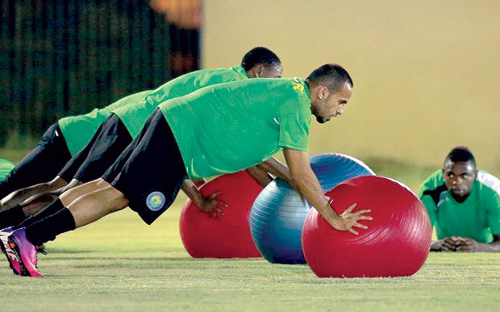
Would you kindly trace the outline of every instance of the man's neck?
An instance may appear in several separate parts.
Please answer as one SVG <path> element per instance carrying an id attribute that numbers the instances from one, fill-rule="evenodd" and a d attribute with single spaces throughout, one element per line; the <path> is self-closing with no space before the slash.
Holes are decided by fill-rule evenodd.
<path id="1" fill-rule="evenodd" d="M 462 203 L 467 199 L 470 194 L 470 193 L 467 194 L 463 196 L 459 196 L 452 193 L 451 192 L 451 196 L 459 203 Z"/>

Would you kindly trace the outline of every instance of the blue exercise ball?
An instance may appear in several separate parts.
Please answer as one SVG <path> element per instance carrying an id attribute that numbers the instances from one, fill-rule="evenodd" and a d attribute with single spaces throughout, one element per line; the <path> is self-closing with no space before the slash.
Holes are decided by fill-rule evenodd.
<path id="1" fill-rule="evenodd" d="M 372 175 L 376 174 L 365 164 L 361 161 L 351 156 L 338 153 L 324 153 L 310 157 L 310 164 L 325 193 L 338 184 L 348 179 L 359 176 Z"/>
<path id="2" fill-rule="evenodd" d="M 302 229 L 306 218 L 312 206 L 307 201 L 303 201 L 298 193 L 284 180 L 277 178 L 265 187 L 263 191 L 258 195 L 253 204 L 250 215 L 250 227 L 252 238 L 258 250 L 266 260 L 272 263 L 295 264 L 304 264 L 306 261 L 302 251 L 301 242 Z M 368 175 L 374 175 L 373 171 L 362 162 L 350 156 L 337 153 L 326 153 L 312 156 L 309 161 L 325 193 L 336 185 L 352 177 Z"/>

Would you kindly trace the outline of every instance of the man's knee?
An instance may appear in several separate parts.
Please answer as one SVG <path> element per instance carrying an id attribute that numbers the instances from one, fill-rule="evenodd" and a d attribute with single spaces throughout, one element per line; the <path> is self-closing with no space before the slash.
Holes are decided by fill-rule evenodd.
<path id="1" fill-rule="evenodd" d="M 105 181 L 103 180 L 108 186 L 105 187 L 101 189 L 104 194 L 105 199 L 111 204 L 105 206 L 109 207 L 108 208 L 108 210 L 111 214 L 111 212 L 115 212 L 123 209 L 128 206 L 129 202 L 129 201 L 126 197 L 122 192 Z"/>
<path id="2" fill-rule="evenodd" d="M 109 187 L 111 186 L 111 184 L 102 178 L 99 178 L 93 181 L 94 184 L 95 182 L 95 184 L 99 189 Z"/>

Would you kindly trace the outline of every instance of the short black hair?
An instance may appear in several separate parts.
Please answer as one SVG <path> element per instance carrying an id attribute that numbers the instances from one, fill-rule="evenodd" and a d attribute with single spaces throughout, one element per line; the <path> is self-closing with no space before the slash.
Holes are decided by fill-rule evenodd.
<path id="1" fill-rule="evenodd" d="M 460 146 L 453 148 L 451 152 L 446 156 L 445 163 L 448 159 L 454 163 L 459 162 L 472 162 L 474 166 L 475 169 L 476 165 L 476 162 L 474 157 L 470 150 L 467 147 L 463 146 Z"/>
<path id="2" fill-rule="evenodd" d="M 326 86 L 331 93 L 335 93 L 341 90 L 346 82 L 353 88 L 353 81 L 348 72 L 341 66 L 337 64 L 326 64 L 316 69 L 307 77 L 305 81 L 312 87 L 320 85 Z"/>
<path id="3" fill-rule="evenodd" d="M 280 60 L 276 54 L 267 48 L 263 47 L 256 47 L 251 50 L 245 54 L 242 60 L 241 65 L 246 71 L 248 71 L 257 65 L 261 64 L 267 67 L 272 66 L 276 64 L 281 64 Z"/>

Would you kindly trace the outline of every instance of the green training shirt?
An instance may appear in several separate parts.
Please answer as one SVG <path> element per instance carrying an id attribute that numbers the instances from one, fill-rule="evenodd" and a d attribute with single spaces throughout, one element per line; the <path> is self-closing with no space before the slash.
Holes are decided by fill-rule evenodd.
<path id="1" fill-rule="evenodd" d="M 265 161 L 282 148 L 287 148 L 307 151 L 309 142 L 309 129 L 311 121 L 311 104 L 306 86 L 303 80 L 296 78 L 292 79 L 275 78 L 271 79 L 254 79 L 225 83 L 203 88 L 188 95 L 167 101 L 159 105 L 175 136 L 188 174 L 191 178 L 206 177 L 239 171 Z"/>
<path id="2" fill-rule="evenodd" d="M 15 166 L 12 162 L 6 159 L 0 158 L 0 182 L 4 181 L 11 171 Z"/>
<path id="3" fill-rule="evenodd" d="M 466 200 L 461 203 L 457 202 L 451 195 L 444 183 L 442 170 L 437 170 L 420 185 L 418 195 L 423 202 L 429 214 L 432 225 L 436 227 L 437 236 L 440 239 L 451 236 L 458 236 L 470 238 L 483 243 L 491 243 L 494 235 L 500 234 L 500 180 L 492 175 L 483 171 L 479 171 L 470 193 Z"/>
<path id="4" fill-rule="evenodd" d="M 239 65 L 228 68 L 224 68 L 201 70 L 189 73 L 176 78 L 166 83 L 155 90 L 148 96 L 135 105 L 131 105 L 119 108 L 112 112 L 118 115 L 133 138 L 135 138 L 142 128 L 149 116 L 158 105 L 166 100 L 185 95 L 190 93 L 203 87 L 226 82 L 244 80 L 249 78 L 246 72 L 242 66 Z"/>
<path id="5" fill-rule="evenodd" d="M 112 104 L 101 109 L 97 108 L 86 114 L 82 115 L 70 116 L 59 119 L 58 124 L 60 128 L 70 153 L 73 156 L 81 150 L 92 138 L 102 122 L 116 109 L 139 101 L 140 100 L 145 98 L 153 90 L 147 90 L 127 96 L 117 101 Z"/>

